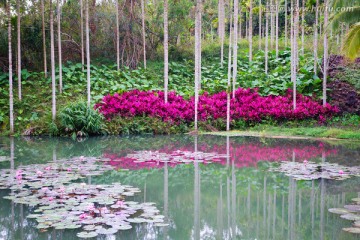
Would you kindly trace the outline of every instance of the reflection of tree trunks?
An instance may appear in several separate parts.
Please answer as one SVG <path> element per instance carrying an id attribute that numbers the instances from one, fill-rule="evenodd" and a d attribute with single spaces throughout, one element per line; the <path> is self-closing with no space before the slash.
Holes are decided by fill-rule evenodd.
<path id="1" fill-rule="evenodd" d="M 168 181 L 168 169 L 167 162 L 165 162 L 164 165 L 164 216 L 165 216 L 164 220 L 167 224 L 169 222 L 168 215 Z M 164 239 L 167 239 L 168 237 L 168 227 L 165 227 L 164 230 Z"/>
<path id="2" fill-rule="evenodd" d="M 272 198 L 270 193 L 269 192 L 268 197 L 267 212 L 268 210 L 267 219 L 266 236 L 266 239 L 270 239 L 271 237 L 270 238 L 271 233 L 270 228 L 272 219 L 271 218 L 273 210 L 272 209 Z"/>
<path id="3" fill-rule="evenodd" d="M 146 202 L 147 186 L 146 181 L 145 179 L 144 190 L 144 202 Z"/>
<path id="4" fill-rule="evenodd" d="M 222 180 L 220 183 L 220 192 L 218 201 L 217 218 L 217 224 L 218 228 L 217 235 L 217 239 L 222 239 L 223 237 L 223 211 L 222 213 L 223 206 L 223 202 L 222 185 Z"/>
<path id="5" fill-rule="evenodd" d="M 259 217 L 260 215 L 260 196 L 258 191 L 257 194 L 257 201 L 256 216 Z M 259 222 L 261 221 L 257 220 L 256 223 L 256 239 L 259 239 Z"/>
<path id="6" fill-rule="evenodd" d="M 266 224 L 266 204 L 267 206 L 266 199 L 266 192 L 267 182 L 267 178 L 265 175 L 264 180 L 264 184 L 263 199 L 263 228 L 265 228 Z"/>
<path id="7" fill-rule="evenodd" d="M 234 238 L 236 237 L 235 233 L 236 235 L 236 182 L 235 167 L 234 158 L 232 161 L 232 237 Z"/>
<path id="8" fill-rule="evenodd" d="M 284 216 L 285 212 L 285 197 L 283 193 L 282 195 L 282 222 L 281 233 L 281 237 L 282 239 L 284 235 L 284 231 L 285 225 L 284 225 L 285 223 L 284 218 L 285 214 Z"/>
<path id="9" fill-rule="evenodd" d="M 298 205 L 299 203 L 298 209 L 299 207 L 298 211 L 299 213 L 298 212 L 299 219 L 298 220 L 298 224 L 301 225 L 301 220 L 302 206 L 301 196 L 301 192 L 299 189 L 299 201 Z"/>
<path id="10" fill-rule="evenodd" d="M 314 223 L 315 225 L 314 216 L 314 212 L 315 214 L 314 210 L 315 198 L 315 193 L 314 180 L 312 180 L 312 184 L 310 200 L 311 217 L 311 225 L 312 239 L 314 239 Z"/>
<path id="11" fill-rule="evenodd" d="M 228 176 L 227 179 L 227 227 L 228 235 L 230 235 L 230 220 L 231 210 L 230 203 L 231 205 L 230 192 L 230 180 Z"/>
<path id="12" fill-rule="evenodd" d="M 195 240 L 199 240 L 200 238 L 200 173 L 199 164 L 197 161 L 197 157 L 196 155 L 198 150 L 197 141 L 197 136 L 195 136 L 195 167 L 194 165 L 195 170 L 194 189 L 194 238 Z"/>
<path id="13" fill-rule="evenodd" d="M 277 214 L 276 213 L 276 202 L 277 196 L 276 187 L 274 190 L 273 208 L 273 223 L 272 228 L 273 226 L 272 233 L 273 233 L 272 236 L 273 239 L 277 239 L 275 238 L 275 234 L 276 218 Z"/>
<path id="14" fill-rule="evenodd" d="M 15 148 L 14 143 L 14 139 L 12 136 L 10 139 L 10 163 L 11 171 L 12 169 L 14 176 L 15 174 L 15 169 L 14 156 Z M 14 205 L 14 201 L 11 201 L 11 223 L 12 223 L 11 228 L 14 232 L 15 224 L 15 216 Z M 13 178 L 13 181 L 15 181 L 15 175 Z M 12 194 L 15 191 L 11 190 Z"/>
<path id="15" fill-rule="evenodd" d="M 248 184 L 247 202 L 247 209 L 248 207 L 247 212 L 248 217 L 250 220 L 250 216 L 251 200 L 251 192 L 250 181 Z"/>
<path id="16" fill-rule="evenodd" d="M 325 194 L 326 192 L 324 179 L 321 179 L 321 185 L 320 208 L 320 239 L 323 240 L 324 238 L 324 224 L 325 204 Z"/>

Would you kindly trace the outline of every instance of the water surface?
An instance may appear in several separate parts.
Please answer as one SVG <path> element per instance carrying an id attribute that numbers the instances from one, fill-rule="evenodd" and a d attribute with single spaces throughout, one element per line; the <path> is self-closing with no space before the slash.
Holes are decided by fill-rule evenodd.
<path id="1" fill-rule="evenodd" d="M 156 227 L 150 224 L 141 224 L 133 225 L 133 229 L 121 232 L 114 236 L 101 236 L 97 239 L 257 239 L 357 239 L 358 236 L 344 232 L 342 228 L 351 226 L 351 221 L 343 220 L 337 215 L 328 212 L 329 208 L 341 207 L 350 203 L 352 198 L 358 197 L 360 192 L 359 178 L 354 178 L 344 181 L 316 180 L 312 181 L 297 181 L 280 173 L 264 171 L 270 163 L 287 160 L 301 162 L 305 160 L 319 162 L 324 161 L 349 166 L 359 165 L 360 147 L 358 143 L 331 143 L 303 140 L 267 139 L 258 138 L 201 136 L 197 137 L 179 135 L 171 136 L 102 137 L 76 141 L 65 138 L 0 138 L 0 163 L 0 168 L 16 168 L 21 165 L 44 163 L 74 156 L 92 156 L 109 158 L 114 169 L 100 176 L 90 177 L 81 181 L 93 184 L 109 184 L 118 182 L 140 188 L 141 192 L 132 199 L 139 202 L 154 202 L 165 217 L 168 227 Z M 37 229 L 35 220 L 26 218 L 34 209 L 1 198 L 10 194 L 10 190 L 0 190 L 0 239 L 77 239 L 76 234 L 79 230 L 50 230 L 42 233 Z M 160 162 L 140 163 L 130 160 L 127 155 L 144 150 L 170 154 L 178 151 L 229 154 L 228 158 L 222 158 L 216 162 L 205 164 L 201 163 L 175 164 Z M 5 158 L 13 161 L 1 161 Z"/>

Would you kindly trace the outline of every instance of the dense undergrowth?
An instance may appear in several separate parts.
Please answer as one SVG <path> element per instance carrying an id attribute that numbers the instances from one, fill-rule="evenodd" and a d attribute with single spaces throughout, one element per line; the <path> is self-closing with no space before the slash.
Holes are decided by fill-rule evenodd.
<path id="1" fill-rule="evenodd" d="M 69 63 L 63 67 L 63 93 L 57 92 L 57 107 L 58 117 L 54 123 L 51 119 L 51 78 L 44 78 L 44 73 L 22 71 L 23 100 L 19 102 L 15 88 L 14 91 L 15 127 L 17 134 L 32 134 L 36 135 L 43 134 L 69 135 L 80 134 L 117 134 L 148 133 L 163 134 L 185 132 L 190 131 L 193 127 L 191 121 L 174 123 L 166 121 L 159 117 L 145 115 L 127 116 L 118 116 L 109 121 L 99 120 L 97 126 L 77 127 L 71 127 L 61 119 L 74 101 L 80 104 L 86 96 L 86 70 L 82 70 L 81 64 Z M 140 68 L 134 69 L 124 68 L 117 72 L 115 65 L 92 65 L 91 70 L 91 86 L 92 104 L 99 103 L 104 96 L 115 93 L 119 94 L 136 89 L 142 91 L 159 91 L 163 89 L 163 62 L 150 62 L 147 69 Z M 236 87 L 256 89 L 259 96 L 284 96 L 292 84 L 290 80 L 290 51 L 286 50 L 280 52 L 278 60 L 274 52 L 270 52 L 269 67 L 269 73 L 264 75 L 264 55 L 263 51 L 258 51 L 254 57 L 254 61 L 249 65 L 246 52 L 240 52 L 238 64 L 239 70 Z M 169 63 L 169 90 L 174 91 L 186 101 L 190 101 L 193 94 L 193 88 L 194 68 L 192 60 L 184 60 Z M 222 67 L 218 57 L 204 59 L 202 70 L 202 87 L 201 94 L 205 93 L 214 94 L 226 91 L 227 79 L 227 62 Z M 318 102 L 321 91 L 321 80 L 313 74 L 313 65 L 310 55 L 300 56 L 297 84 L 297 91 L 304 96 L 310 96 Z M 8 124 L 8 75 L 3 73 L 0 77 L 0 131 L 2 135 L 7 134 Z M 240 116 L 231 124 L 234 129 L 246 127 L 261 123 L 279 124 L 288 121 L 308 121 L 310 118 L 285 118 L 280 121 L 273 117 L 260 118 L 255 121 L 248 121 Z M 222 112 L 220 117 L 211 118 L 203 118 L 199 127 L 204 130 L 222 130 L 225 126 Z M 351 71 L 356 73 L 344 73 L 348 79 L 352 79 L 353 74 L 358 74 L 358 67 L 353 67 Z M 83 109 L 83 113 L 88 113 L 90 109 Z M 16 77 L 13 84 L 16 85 Z M 319 118 L 315 116 L 317 123 Z M 95 127 L 96 131 L 90 128 Z"/>

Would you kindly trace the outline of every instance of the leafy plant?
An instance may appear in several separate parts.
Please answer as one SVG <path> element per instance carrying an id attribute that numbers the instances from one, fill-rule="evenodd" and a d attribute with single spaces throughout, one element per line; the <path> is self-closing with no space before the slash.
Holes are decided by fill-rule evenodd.
<path id="1" fill-rule="evenodd" d="M 87 103 L 83 101 L 78 101 L 80 102 L 71 103 L 62 109 L 59 114 L 59 120 L 62 127 L 65 128 L 65 131 L 72 134 L 81 135 L 89 135 L 98 134 L 102 132 L 103 126 L 103 119 L 102 115 L 92 108 L 87 106 Z"/>

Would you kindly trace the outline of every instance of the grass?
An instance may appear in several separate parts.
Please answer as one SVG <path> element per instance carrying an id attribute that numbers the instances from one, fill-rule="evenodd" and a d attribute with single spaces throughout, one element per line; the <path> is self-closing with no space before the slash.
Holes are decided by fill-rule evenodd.
<path id="1" fill-rule="evenodd" d="M 266 126 L 257 126 L 243 131 L 215 132 L 205 132 L 201 134 L 203 134 L 229 136 L 252 136 L 261 137 L 284 138 L 290 137 L 297 138 L 322 138 L 339 139 L 356 140 L 360 140 L 360 130 L 352 129 L 342 129 L 330 127 L 288 127 Z"/>

